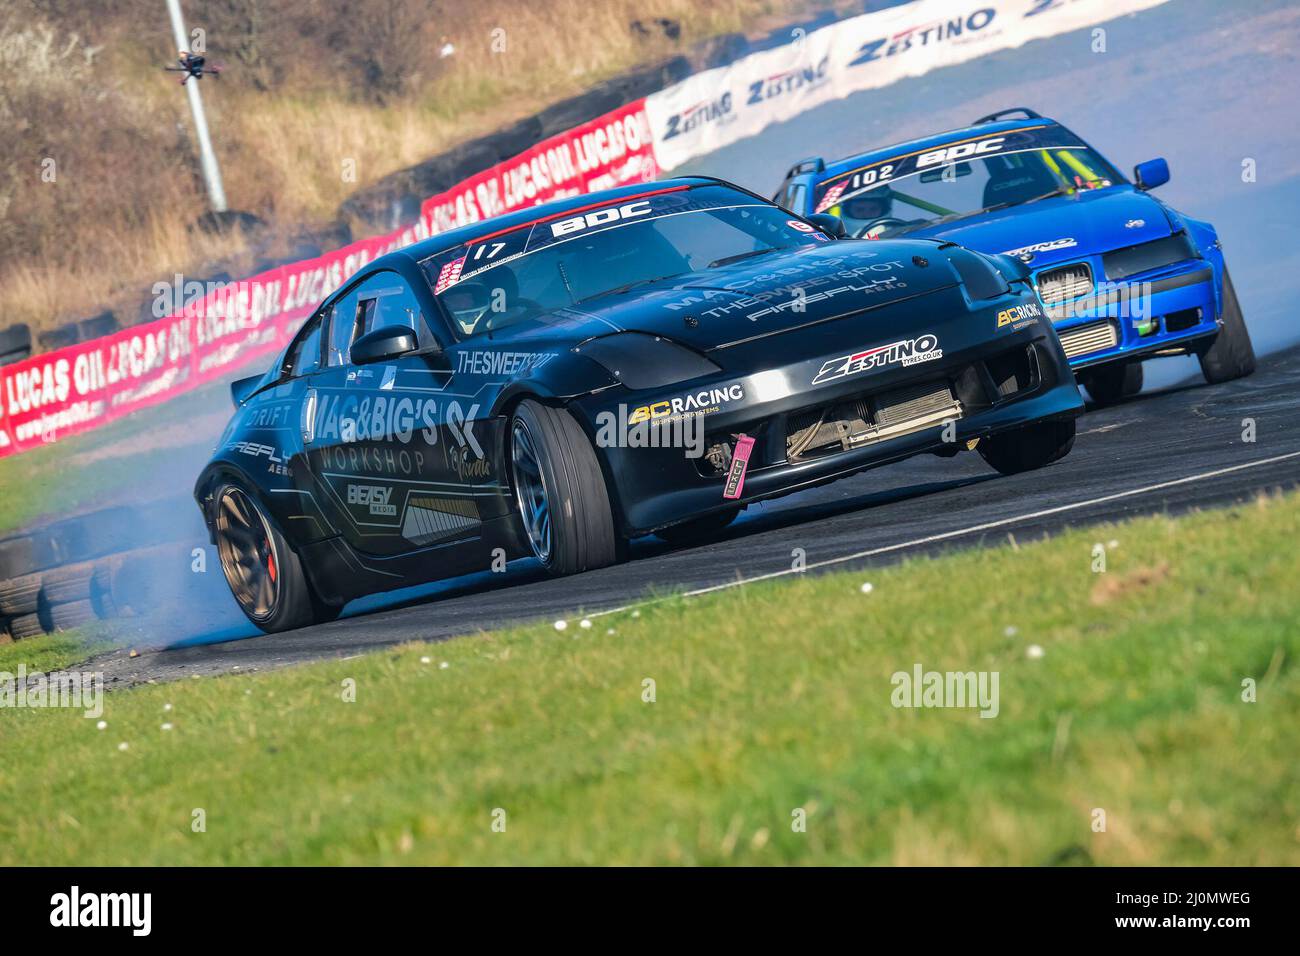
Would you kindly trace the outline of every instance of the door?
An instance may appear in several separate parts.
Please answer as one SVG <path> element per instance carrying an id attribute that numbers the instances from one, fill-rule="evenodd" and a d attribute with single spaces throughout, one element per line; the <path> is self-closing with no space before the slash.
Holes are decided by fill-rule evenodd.
<path id="1" fill-rule="evenodd" d="M 384 557 L 477 541 L 482 522 L 496 513 L 501 492 L 475 419 L 484 407 L 455 394 L 454 373 L 444 344 L 426 318 L 426 307 L 405 276 L 386 270 L 370 274 L 340 296 L 329 313 L 325 366 L 314 378 L 313 433 L 305 437 L 313 479 L 330 502 L 337 529 L 357 552 Z M 350 347 L 362 334 L 394 325 L 413 330 L 419 346 L 415 352 L 372 364 L 358 365 L 351 360 Z"/>

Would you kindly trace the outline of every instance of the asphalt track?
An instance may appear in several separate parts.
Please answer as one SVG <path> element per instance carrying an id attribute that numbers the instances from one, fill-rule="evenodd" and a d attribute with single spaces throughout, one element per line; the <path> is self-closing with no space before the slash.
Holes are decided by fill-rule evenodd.
<path id="1" fill-rule="evenodd" d="M 945 460 L 927 456 L 754 507 L 721 536 L 701 546 L 673 548 L 650 537 L 634 543 L 628 563 L 564 579 L 551 579 L 529 562 L 515 562 L 505 573 L 472 575 L 373 612 L 357 601 L 340 621 L 287 633 L 142 651 L 136 658 L 117 650 L 92 663 L 111 680 L 127 683 L 267 668 L 324 658 L 343 657 L 406 641 L 444 639 L 530 620 L 567 618 L 623 607 L 664 590 L 691 591 L 791 573 L 794 549 L 804 549 L 808 574 L 830 569 L 877 567 L 919 553 L 1028 540 L 1068 527 L 1151 513 L 1172 513 L 1250 499 L 1258 493 L 1300 485 L 1300 348 L 1268 358 L 1254 376 L 1215 387 L 1193 381 L 1084 415 L 1072 454 L 1054 466 L 1018 476 L 999 477 L 973 452 Z M 1254 420 L 1255 442 L 1242 441 L 1247 418 Z"/>
<path id="2" fill-rule="evenodd" d="M 1299 75 L 1293 51 L 1300 42 L 1300 9 L 1280 0 L 1224 6 L 1209 0 L 1175 0 L 1159 8 L 1107 24 L 1107 53 L 1093 53 L 1091 33 L 1079 31 L 828 104 L 680 170 L 719 174 L 769 194 L 790 161 L 817 149 L 831 156 L 962 124 L 995 108 L 1026 104 L 1066 122 L 1123 166 L 1161 154 L 1169 158 L 1174 180 L 1160 194 L 1179 209 L 1217 224 L 1261 361 L 1255 376 L 1220 386 L 1205 386 L 1191 358 L 1147 362 L 1147 391 L 1122 405 L 1086 413 L 1072 454 L 1047 470 L 1000 478 L 973 453 L 948 460 L 923 457 L 752 508 L 729 530 L 704 546 L 674 548 L 650 538 L 635 542 L 627 564 L 564 579 L 549 579 L 531 562 L 515 562 L 504 574 L 482 574 L 354 602 L 338 622 L 279 635 L 255 636 L 214 574 L 205 576 L 203 600 L 180 602 L 181 610 L 124 627 L 118 636 L 139 655 L 116 650 L 90 663 L 118 685 L 257 669 L 356 654 L 410 640 L 440 640 L 530 620 L 568 618 L 619 608 L 668 590 L 689 592 L 791 573 L 793 549 L 803 549 L 808 571 L 877 567 L 909 555 L 1037 538 L 1064 528 L 1146 514 L 1222 505 L 1300 483 L 1300 329 L 1295 321 L 1300 252 L 1292 236 L 1300 210 L 1300 134 L 1292 120 Z M 175 487 L 186 486 L 197 466 L 186 456 L 178 456 Z M 1255 422 L 1255 442 L 1242 441 L 1246 418 Z M 1241 175 L 1247 157 L 1258 171 L 1252 180 Z M 177 521 L 197 522 L 189 506 Z"/>

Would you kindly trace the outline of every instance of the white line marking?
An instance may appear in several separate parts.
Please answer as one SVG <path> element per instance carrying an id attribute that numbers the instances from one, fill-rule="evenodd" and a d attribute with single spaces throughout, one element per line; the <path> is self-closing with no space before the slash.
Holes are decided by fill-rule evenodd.
<path id="1" fill-rule="evenodd" d="M 1300 451 L 1251 462 L 1046 509 L 997 520 L 925 537 L 810 563 L 798 571 L 792 568 L 700 588 L 675 595 L 652 599 L 607 610 L 589 613 L 586 617 L 595 617 L 618 613 L 677 597 L 692 597 L 789 575 L 805 573 L 810 570 L 955 538 L 1023 521 L 1030 520 L 1206 479 L 1299 457 Z"/>

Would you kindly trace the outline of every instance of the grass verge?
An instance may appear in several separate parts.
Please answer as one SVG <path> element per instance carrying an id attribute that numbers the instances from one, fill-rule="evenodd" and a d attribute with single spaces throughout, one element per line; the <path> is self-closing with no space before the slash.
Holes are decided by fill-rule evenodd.
<path id="1" fill-rule="evenodd" d="M 1300 497 L 1293 495 L 1220 511 L 1074 531 L 1046 541 L 918 559 L 887 568 L 762 583 L 691 600 L 675 599 L 559 632 L 548 624 L 251 676 L 188 681 L 109 695 L 105 730 L 71 712 L 0 710 L 0 864 L 554 864 L 558 863 L 691 864 L 1294 864 L 1300 861 L 1300 681 L 1293 663 L 1299 650 Z M 998 715 L 985 720 L 973 709 L 895 708 L 891 676 L 919 664 L 926 670 L 999 672 Z M 1106 571 L 1095 572 L 1097 542 L 1104 543 Z M 1245 680 L 1255 682 L 1256 702 L 1242 700 Z"/>

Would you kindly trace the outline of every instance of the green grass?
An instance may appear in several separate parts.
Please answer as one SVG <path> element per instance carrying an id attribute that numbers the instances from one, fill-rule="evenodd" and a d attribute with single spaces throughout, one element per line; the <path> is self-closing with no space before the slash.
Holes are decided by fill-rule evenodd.
<path id="1" fill-rule="evenodd" d="M 103 732 L 74 712 L 0 711 L 0 864 L 610 863 L 631 864 L 1293 864 L 1300 863 L 1300 679 L 1293 664 L 1300 649 L 1300 497 L 1290 496 L 1228 510 L 1072 532 L 1048 541 L 920 559 L 886 569 L 769 582 L 689 600 L 678 598 L 560 632 L 547 624 L 267 673 L 148 686 L 109 695 Z M 1000 672 L 1000 714 L 984 720 L 973 710 L 893 708 L 891 674 L 924 669 Z M 1112 540 L 1106 573 L 1093 573 L 1092 544 Z M 1258 701 L 1241 701 L 1244 678 L 1257 681 Z M 206 813 L 206 833 L 190 829 L 195 808 Z M 806 811 L 806 832 L 792 831 L 792 811 Z M 1106 832 L 1092 830 L 1095 807 L 1106 811 Z M 496 807 L 506 811 L 506 832 L 491 829 Z M 656 702 L 642 702 L 646 678 L 656 681 Z M 340 699 L 348 679 L 356 681 L 356 702 Z"/>
<path id="2" fill-rule="evenodd" d="M 26 664 L 29 672 L 38 670 L 44 672 L 70 667 L 90 655 L 106 649 L 111 646 L 108 642 L 78 631 L 67 631 L 14 643 L 0 644 L 0 673 L 14 673 L 20 664 Z"/>

